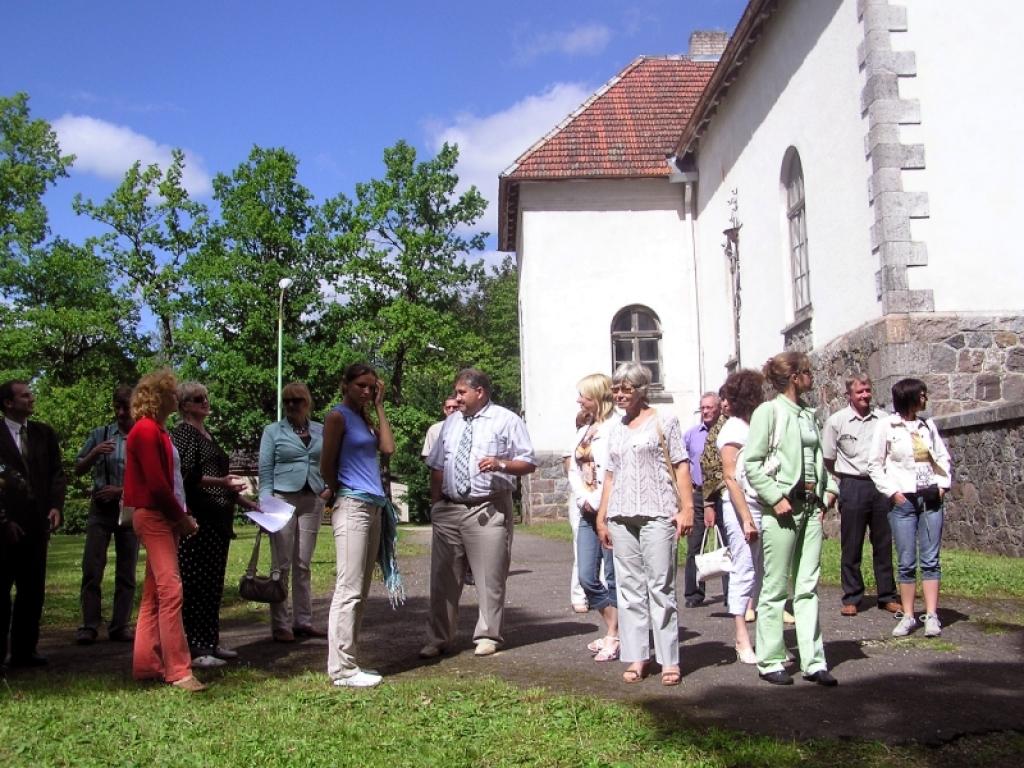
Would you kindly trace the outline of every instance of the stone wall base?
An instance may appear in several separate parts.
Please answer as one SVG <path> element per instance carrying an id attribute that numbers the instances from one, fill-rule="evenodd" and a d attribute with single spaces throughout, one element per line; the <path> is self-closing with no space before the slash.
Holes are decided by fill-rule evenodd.
<path id="1" fill-rule="evenodd" d="M 563 459 L 558 452 L 540 452 L 535 455 L 539 466 L 536 471 L 523 479 L 523 500 L 524 522 L 528 523 L 535 519 L 547 519 L 568 518 L 567 507 L 569 496 L 569 485 L 563 467 Z"/>

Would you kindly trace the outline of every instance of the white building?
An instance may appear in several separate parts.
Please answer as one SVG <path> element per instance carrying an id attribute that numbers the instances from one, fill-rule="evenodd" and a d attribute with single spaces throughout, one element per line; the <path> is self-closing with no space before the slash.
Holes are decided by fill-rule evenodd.
<path id="1" fill-rule="evenodd" d="M 961 538 L 975 539 L 993 502 L 1015 512 L 1017 546 L 1024 551 L 1020 520 L 1024 489 L 1019 477 L 999 476 L 998 486 L 1022 489 L 983 501 L 991 460 L 972 467 L 970 457 L 992 440 L 1012 445 L 1024 428 L 1024 274 L 1009 227 L 1024 206 L 1017 178 L 1024 169 L 1024 108 L 1014 94 L 1023 55 L 1013 38 L 1024 20 L 1024 6 L 1007 0 L 965 4 L 942 0 L 752 0 L 715 65 L 699 60 L 714 36 L 691 39 L 691 58 L 638 59 L 500 176 L 501 248 L 515 251 L 519 261 L 524 407 L 538 450 L 553 460 L 571 433 L 575 380 L 595 370 L 608 372 L 626 354 L 660 364 L 662 403 L 690 423 L 701 390 L 718 388 L 730 368 L 757 367 L 784 347 L 810 350 L 815 361 L 818 403 L 829 409 L 841 400 L 843 376 L 853 370 L 869 371 L 883 402 L 893 381 L 911 375 L 926 379 L 940 425 L 963 449 L 958 459 Z M 534 515 L 559 508 L 561 489 L 553 469 L 531 481 L 529 500 Z M 657 319 L 655 335 L 636 327 L 636 317 Z M 675 71 L 672 81 L 655 81 L 654 64 Z M 714 68 L 694 105 L 691 93 Z"/>

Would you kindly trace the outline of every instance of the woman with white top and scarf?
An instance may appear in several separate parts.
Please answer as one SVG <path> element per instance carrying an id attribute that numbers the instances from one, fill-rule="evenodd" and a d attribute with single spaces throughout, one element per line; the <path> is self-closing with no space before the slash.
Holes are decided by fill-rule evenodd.
<path id="1" fill-rule="evenodd" d="M 610 433 L 614 408 L 611 391 L 611 379 L 603 374 L 592 374 L 581 379 L 577 385 L 579 395 L 577 402 L 589 419 L 577 432 L 575 446 L 569 458 L 568 478 L 572 491 L 572 505 L 579 510 L 580 520 L 577 532 L 577 559 L 579 578 L 589 606 L 600 614 L 606 625 L 604 636 L 588 645 L 598 662 L 613 661 L 619 658 L 620 648 L 618 632 L 617 601 L 612 551 L 602 546 L 596 526 L 608 458 Z M 604 570 L 604 583 L 601 579 L 602 566 Z"/>

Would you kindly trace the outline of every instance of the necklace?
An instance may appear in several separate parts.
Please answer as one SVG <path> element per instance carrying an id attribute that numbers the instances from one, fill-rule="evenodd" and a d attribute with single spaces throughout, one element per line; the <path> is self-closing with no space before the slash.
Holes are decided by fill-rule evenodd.
<path id="1" fill-rule="evenodd" d="M 308 423 L 301 426 L 292 425 L 293 432 L 298 436 L 301 437 L 307 436 L 309 434 Z"/>

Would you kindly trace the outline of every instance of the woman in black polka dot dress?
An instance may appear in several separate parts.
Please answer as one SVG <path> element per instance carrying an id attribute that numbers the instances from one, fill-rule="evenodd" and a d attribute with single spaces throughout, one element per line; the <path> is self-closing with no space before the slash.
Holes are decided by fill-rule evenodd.
<path id="1" fill-rule="evenodd" d="M 205 428 L 204 423 L 211 410 L 207 389 L 194 381 L 180 384 L 178 392 L 180 421 L 169 433 L 179 453 L 188 509 L 199 524 L 199 533 L 180 542 L 178 554 L 184 595 L 183 620 L 193 658 L 192 667 L 207 668 L 222 666 L 226 659 L 237 657 L 237 652 L 219 644 L 219 611 L 222 598 L 230 539 L 234 538 L 233 517 L 235 503 L 255 509 L 256 503 L 238 495 L 245 486 L 242 479 L 229 473 L 229 458 Z"/>

